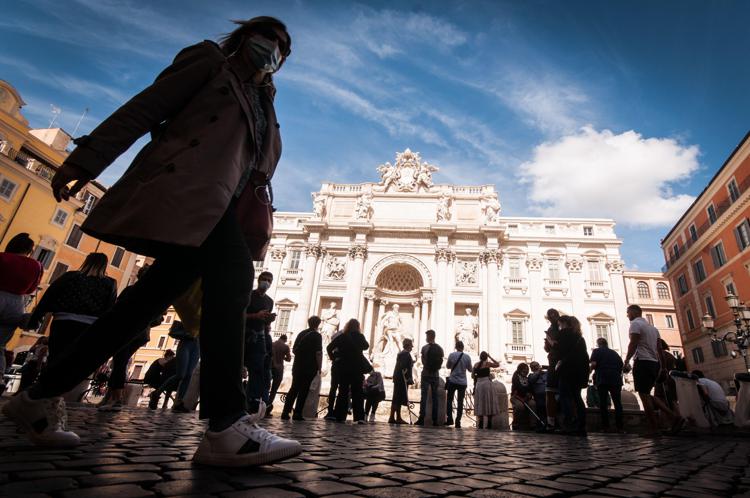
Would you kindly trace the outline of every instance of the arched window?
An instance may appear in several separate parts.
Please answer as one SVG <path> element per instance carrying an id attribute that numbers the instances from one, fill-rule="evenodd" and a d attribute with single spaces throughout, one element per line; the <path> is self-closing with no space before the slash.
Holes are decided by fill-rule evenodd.
<path id="1" fill-rule="evenodd" d="M 640 298 L 650 298 L 650 292 L 649 287 L 647 283 L 643 281 L 639 281 L 637 284 L 637 290 L 639 299 Z"/>
<path id="2" fill-rule="evenodd" d="M 670 299 L 670 294 L 668 286 L 664 283 L 663 282 L 659 282 L 656 286 L 657 291 L 657 295 L 659 299 Z"/>

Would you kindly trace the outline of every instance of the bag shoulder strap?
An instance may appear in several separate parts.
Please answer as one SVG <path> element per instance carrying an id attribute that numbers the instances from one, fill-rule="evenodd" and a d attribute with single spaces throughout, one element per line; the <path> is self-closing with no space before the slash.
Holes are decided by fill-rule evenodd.
<path id="1" fill-rule="evenodd" d="M 461 352 L 456 362 L 452 368 L 450 374 L 452 375 L 459 364 L 464 354 L 465 353 Z"/>

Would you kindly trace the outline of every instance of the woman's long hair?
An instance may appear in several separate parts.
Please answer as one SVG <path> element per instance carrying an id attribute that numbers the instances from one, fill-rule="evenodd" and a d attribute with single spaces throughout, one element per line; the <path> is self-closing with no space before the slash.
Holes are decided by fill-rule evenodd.
<path id="1" fill-rule="evenodd" d="M 350 319 L 345 325 L 343 329 L 343 333 L 350 333 L 354 332 L 361 333 L 360 324 L 358 320 L 356 319 Z"/>
<path id="2" fill-rule="evenodd" d="M 278 19 L 270 16 L 260 16 L 245 20 L 233 20 L 232 22 L 239 26 L 231 32 L 226 34 L 219 38 L 219 44 L 226 57 L 237 51 L 242 45 L 245 39 L 252 34 L 261 33 L 275 27 L 280 29 L 285 33 L 286 37 L 285 45 L 279 47 L 284 57 L 288 57 L 291 52 L 291 38 L 288 32 L 285 24 Z"/>
<path id="3" fill-rule="evenodd" d="M 30 237 L 29 233 L 22 232 L 17 234 L 10 240 L 6 246 L 6 252 L 21 255 L 29 255 L 33 252 L 34 246 L 34 241 Z"/>
<path id="4" fill-rule="evenodd" d="M 101 278 L 106 276 L 106 271 L 108 263 L 108 257 L 102 253 L 90 253 L 86 258 L 84 262 L 79 269 L 80 272 L 87 276 L 92 276 Z"/>
<path id="5" fill-rule="evenodd" d="M 560 329 L 572 329 L 577 335 L 581 335 L 581 325 L 578 319 L 574 316 L 565 315 L 560 317 L 559 321 Z"/>

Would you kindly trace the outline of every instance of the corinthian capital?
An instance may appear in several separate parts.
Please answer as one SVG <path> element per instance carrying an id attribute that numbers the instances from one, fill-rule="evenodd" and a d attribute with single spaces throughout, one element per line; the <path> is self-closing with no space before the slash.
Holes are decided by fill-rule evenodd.
<path id="1" fill-rule="evenodd" d="M 360 244 L 355 244 L 349 248 L 348 254 L 350 259 L 355 259 L 359 258 L 362 259 L 366 259 L 368 253 L 366 245 Z"/>
<path id="2" fill-rule="evenodd" d="M 573 273 L 582 271 L 583 264 L 583 260 L 580 258 L 571 258 L 566 261 L 565 265 L 569 272 Z"/>
<path id="3" fill-rule="evenodd" d="M 284 247 L 280 246 L 276 246 L 271 248 L 270 252 L 271 258 L 274 261 L 282 261 L 286 255 L 286 251 Z"/>
<path id="4" fill-rule="evenodd" d="M 531 256 L 527 258 L 526 264 L 530 272 L 531 271 L 541 271 L 543 264 L 544 260 L 540 257 L 536 256 Z"/>
<path id="5" fill-rule="evenodd" d="M 452 249 L 446 248 L 436 247 L 435 252 L 435 257 L 438 262 L 442 261 L 449 262 L 453 261 L 455 257 L 455 254 Z"/>
<path id="6" fill-rule="evenodd" d="M 479 258 L 480 262 L 484 264 L 495 263 L 500 264 L 502 261 L 502 253 L 498 250 L 486 250 L 480 253 Z"/>
<path id="7" fill-rule="evenodd" d="M 326 251 L 319 243 L 314 245 L 308 245 L 305 250 L 306 250 L 306 255 L 315 257 L 317 259 L 324 255 Z"/>
<path id="8" fill-rule="evenodd" d="M 605 266 L 610 273 L 622 273 L 624 270 L 624 262 L 621 260 L 611 260 L 613 261 L 608 261 Z"/>

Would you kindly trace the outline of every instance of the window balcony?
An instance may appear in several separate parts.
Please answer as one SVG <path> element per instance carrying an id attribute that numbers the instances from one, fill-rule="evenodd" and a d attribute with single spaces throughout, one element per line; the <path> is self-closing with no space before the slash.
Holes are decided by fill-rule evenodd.
<path id="1" fill-rule="evenodd" d="M 554 278 L 556 279 L 548 278 L 544 280 L 544 285 L 543 289 L 545 293 L 545 295 L 549 296 L 551 292 L 556 291 L 561 292 L 563 296 L 567 296 L 568 292 L 568 288 L 567 281 L 564 279 Z"/>
<path id="2" fill-rule="evenodd" d="M 595 293 L 599 293 L 603 294 L 605 298 L 609 298 L 610 290 L 606 281 L 600 280 L 586 280 L 584 290 L 587 297 L 591 297 Z"/>
<path id="3" fill-rule="evenodd" d="M 302 278 L 303 270 L 300 268 L 285 268 L 282 273 L 280 280 L 280 283 L 285 286 L 287 281 L 292 281 L 294 285 L 300 285 Z"/>
<path id="4" fill-rule="evenodd" d="M 533 354 L 532 345 L 528 344 L 512 343 L 506 343 L 505 354 L 507 361 L 511 361 L 514 359 L 523 358 L 527 361 L 531 361 L 533 358 Z"/>
<path id="5" fill-rule="evenodd" d="M 506 277 L 504 280 L 504 289 L 506 294 L 509 294 L 511 290 L 520 290 L 524 294 L 526 294 L 528 287 L 527 278 L 511 277 Z"/>

